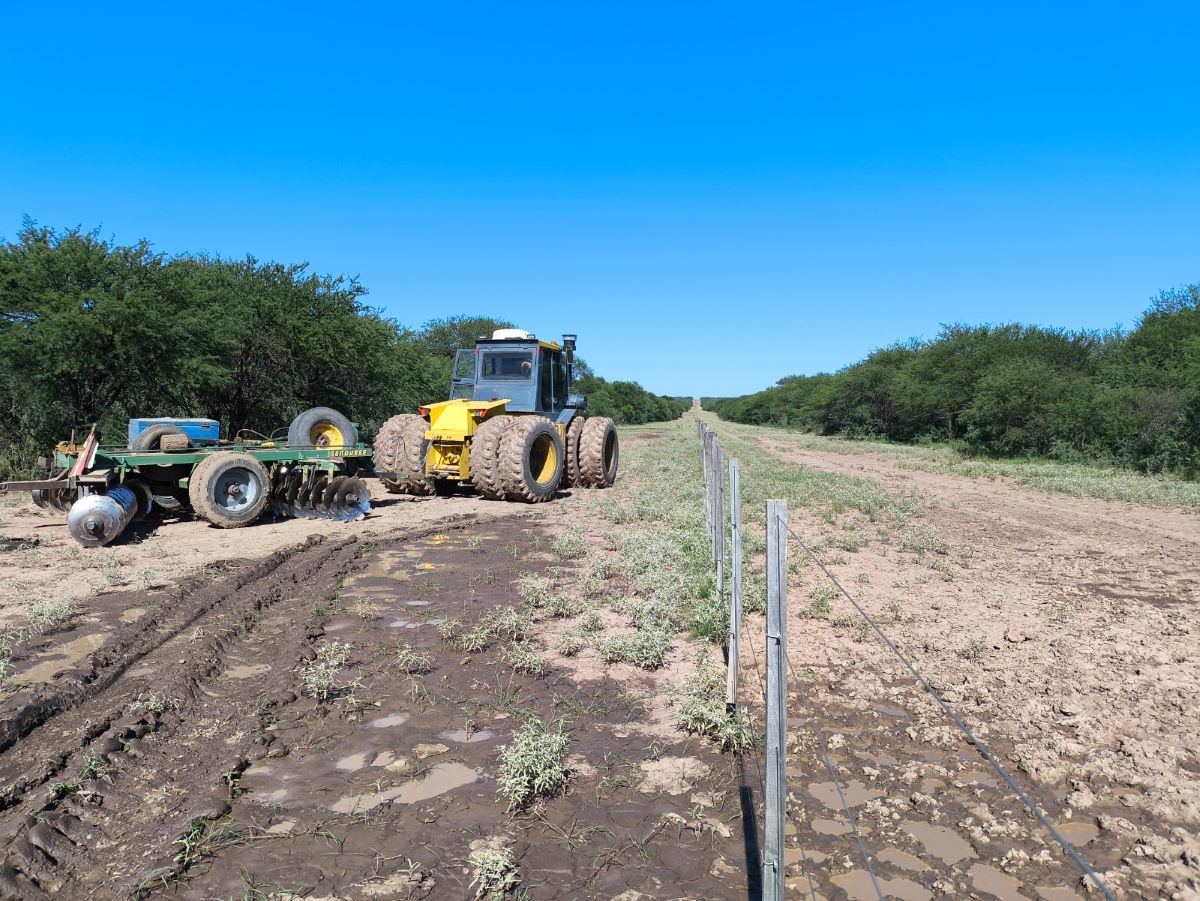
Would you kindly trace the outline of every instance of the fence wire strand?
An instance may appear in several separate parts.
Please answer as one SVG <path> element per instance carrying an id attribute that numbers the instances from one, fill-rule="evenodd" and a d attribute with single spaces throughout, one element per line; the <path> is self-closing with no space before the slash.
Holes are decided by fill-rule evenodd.
<path id="1" fill-rule="evenodd" d="M 889 649 L 897 656 L 912 675 L 938 705 L 942 711 L 961 732 L 1011 790 L 1064 850 L 1086 877 L 1090 879 L 1109 901 L 1116 901 L 1116 897 L 1100 877 L 1071 844 L 1058 830 L 1040 808 L 1018 784 L 984 744 L 958 716 L 929 681 L 883 631 L 875 620 L 842 585 L 807 544 L 790 526 L 786 525 L 787 531 L 838 590 L 851 604 Z"/>

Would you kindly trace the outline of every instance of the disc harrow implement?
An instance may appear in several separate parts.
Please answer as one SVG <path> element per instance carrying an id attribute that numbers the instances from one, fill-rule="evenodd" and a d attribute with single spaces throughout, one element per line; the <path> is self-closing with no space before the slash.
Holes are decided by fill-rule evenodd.
<path id="1" fill-rule="evenodd" d="M 98 547 L 115 540 L 131 522 L 138 522 L 156 510 L 176 514 L 187 510 L 218 528 L 237 528 L 253 524 L 267 514 L 276 521 L 288 518 L 356 522 L 370 512 L 371 492 L 358 473 L 371 471 L 371 447 L 357 442 L 357 427 L 337 411 L 315 407 L 294 419 L 286 441 L 261 435 L 255 440 L 240 431 L 233 440 L 221 439 L 216 421 L 201 419 L 131 419 L 127 445 L 101 447 L 95 426 L 84 443 L 61 442 L 45 465 L 55 477 L 34 481 L 0 483 L 0 491 L 30 490 L 35 506 L 68 515 L 69 532 L 83 546 Z"/>

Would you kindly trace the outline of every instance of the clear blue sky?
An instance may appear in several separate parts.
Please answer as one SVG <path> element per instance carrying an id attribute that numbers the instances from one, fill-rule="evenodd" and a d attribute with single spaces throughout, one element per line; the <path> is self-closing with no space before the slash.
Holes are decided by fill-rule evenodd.
<path id="1" fill-rule="evenodd" d="M 10 4 L 0 28 L 0 235 L 13 238 L 24 214 L 50 226 L 98 226 L 123 242 L 146 236 L 161 250 L 310 262 L 316 270 L 360 275 L 372 302 L 407 325 L 458 312 L 499 315 L 545 335 L 577 330 L 582 354 L 606 377 L 635 379 L 662 393 L 731 394 L 757 390 L 788 374 L 835 369 L 899 338 L 934 335 L 942 322 L 1025 321 L 1082 328 L 1132 322 L 1157 290 L 1200 280 L 1200 13 L 1195 3 L 888 4 L 378 4 L 91 4 Z"/>

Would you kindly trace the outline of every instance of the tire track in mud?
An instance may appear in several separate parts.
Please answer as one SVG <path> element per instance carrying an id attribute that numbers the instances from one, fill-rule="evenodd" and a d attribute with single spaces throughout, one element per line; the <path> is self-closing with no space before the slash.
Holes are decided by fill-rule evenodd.
<path id="1" fill-rule="evenodd" d="M 7 699 L 0 707 L 5 717 L 0 737 L 0 850 L 0 899 L 50 896 L 127 897 L 191 862 L 189 841 L 214 841 L 211 827 L 228 811 L 232 785 L 250 760 L 283 754 L 263 728 L 273 709 L 296 700 L 291 690 L 295 666 L 313 658 L 312 643 L 322 630 L 310 626 L 312 603 L 330 601 L 365 549 L 357 536 L 337 543 L 317 537 L 253 563 L 230 562 L 207 568 L 228 574 L 216 583 L 203 575 L 183 580 L 137 620 L 117 627 L 107 642 L 55 682 Z M 478 518 L 468 513 L 387 536 L 389 544 L 468 524 Z M 184 812 L 156 811 L 156 801 L 185 795 Z M 228 661 L 244 658 L 289 662 L 292 666 L 274 668 Z M 107 595 L 106 603 L 148 599 L 146 594 Z"/>

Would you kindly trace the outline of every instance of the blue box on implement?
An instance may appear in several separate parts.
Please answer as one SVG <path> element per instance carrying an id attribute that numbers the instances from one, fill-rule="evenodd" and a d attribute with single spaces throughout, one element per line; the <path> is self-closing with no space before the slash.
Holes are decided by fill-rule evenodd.
<path id="1" fill-rule="evenodd" d="M 195 445 L 206 445 L 217 444 L 219 437 L 219 424 L 216 420 L 200 418 L 175 418 L 159 417 L 157 418 L 138 418 L 129 420 L 128 440 L 131 448 L 138 435 L 154 425 L 171 425 L 181 429 L 187 434 L 191 443 Z"/>

